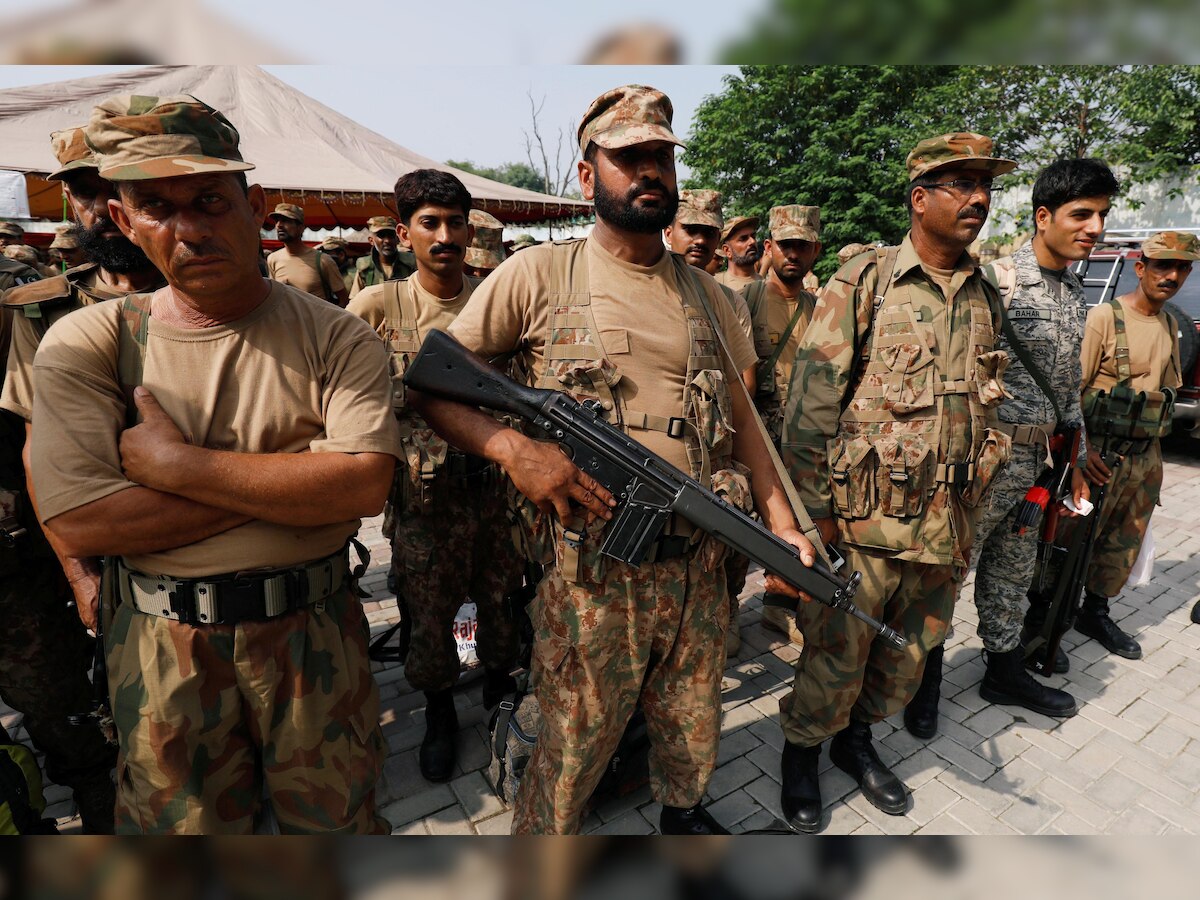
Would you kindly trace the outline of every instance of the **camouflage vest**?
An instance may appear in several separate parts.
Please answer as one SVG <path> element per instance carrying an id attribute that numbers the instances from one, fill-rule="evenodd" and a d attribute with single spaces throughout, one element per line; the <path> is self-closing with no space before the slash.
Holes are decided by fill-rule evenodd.
<path id="1" fill-rule="evenodd" d="M 367 256 L 360 258 L 356 264 L 357 271 L 362 287 L 366 287 L 391 281 L 403 280 L 416 272 L 415 258 L 411 252 L 400 249 L 398 253 L 391 278 L 387 277 L 377 261 L 377 251 L 373 250 Z"/>
<path id="2" fill-rule="evenodd" d="M 979 277 L 970 277 L 947 308 L 946 340 L 934 333 L 934 322 L 924 322 L 916 286 L 897 283 L 893 274 L 897 247 L 861 255 L 861 265 L 838 273 L 837 278 L 859 284 L 871 266 L 886 277 L 886 283 L 877 283 L 870 331 L 860 350 L 837 433 L 828 446 L 834 511 L 850 544 L 900 551 L 916 561 L 944 563 L 971 547 L 975 517 L 957 515 L 950 510 L 952 497 L 969 507 L 981 506 L 993 478 L 1008 461 L 1012 440 L 996 428 L 994 408 L 1004 397 L 1001 381 L 1008 355 L 995 349 L 994 311 L 999 307 L 994 287 Z M 965 437 L 969 450 L 961 458 L 945 458 L 952 430 Z M 968 353 L 951 353 L 953 334 L 966 335 Z"/>
<path id="3" fill-rule="evenodd" d="M 15 290 L 5 298 L 5 305 L 18 309 L 32 324 L 39 341 L 43 338 L 51 325 L 66 315 L 88 304 L 89 298 L 76 283 L 82 278 L 90 274 L 98 267 L 95 263 L 87 263 L 57 276 L 25 285 L 19 290 Z"/>
<path id="4" fill-rule="evenodd" d="M 1117 382 L 1107 391 L 1088 388 L 1083 391 L 1082 408 L 1089 438 L 1098 440 L 1106 436 L 1124 441 L 1149 441 L 1170 434 L 1176 392 L 1172 390 L 1135 392 L 1132 388 L 1133 375 L 1130 363 L 1130 353 L 1123 305 L 1115 297 L 1108 301 L 1112 307 L 1114 319 L 1114 362 L 1117 372 Z M 1168 372 L 1175 371 L 1177 375 L 1176 360 L 1178 341 L 1177 328 L 1169 328 L 1172 350 L 1159 382 L 1165 382 Z M 1168 322 L 1175 322 L 1168 313 Z"/>

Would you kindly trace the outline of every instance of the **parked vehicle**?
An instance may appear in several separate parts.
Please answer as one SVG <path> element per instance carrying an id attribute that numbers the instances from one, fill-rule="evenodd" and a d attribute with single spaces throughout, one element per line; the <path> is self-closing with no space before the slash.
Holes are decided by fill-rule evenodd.
<path id="1" fill-rule="evenodd" d="M 1076 264 L 1074 271 L 1082 278 L 1089 307 L 1133 291 L 1136 281 L 1134 263 L 1140 256 L 1140 245 L 1146 238 L 1164 229 L 1150 229 L 1108 230 L 1089 258 Z M 1183 385 L 1176 401 L 1174 419 L 1177 431 L 1192 431 L 1200 421 L 1200 308 L 1200 271 L 1194 271 L 1173 299 L 1163 307 L 1174 319 L 1178 327 L 1180 358 Z"/>

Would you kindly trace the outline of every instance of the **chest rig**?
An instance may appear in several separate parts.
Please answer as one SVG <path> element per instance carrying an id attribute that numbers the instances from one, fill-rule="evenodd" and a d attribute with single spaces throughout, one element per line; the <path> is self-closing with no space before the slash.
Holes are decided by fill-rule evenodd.
<path id="1" fill-rule="evenodd" d="M 544 345 L 545 367 L 536 387 L 567 391 L 582 400 L 597 400 L 609 420 L 627 432 L 656 431 L 684 441 L 691 476 L 707 487 L 713 472 L 727 468 L 732 458 L 732 419 L 730 394 L 721 363 L 718 338 L 700 293 L 701 289 L 683 258 L 671 255 L 674 274 L 686 316 L 689 338 L 683 405 L 676 417 L 632 409 L 621 394 L 622 373 L 604 348 L 592 308 L 585 240 L 555 242 L 549 296 L 548 328 Z"/>
<path id="2" fill-rule="evenodd" d="M 1117 373 L 1117 382 L 1106 391 L 1089 388 L 1083 392 L 1083 412 L 1089 436 L 1114 438 L 1127 443 L 1123 452 L 1138 452 L 1147 448 L 1152 440 L 1170 434 L 1176 391 L 1169 388 L 1159 391 L 1135 392 L 1132 387 L 1133 376 L 1124 307 L 1115 296 L 1109 302 L 1113 310 L 1114 322 L 1114 363 Z M 1178 339 L 1174 329 L 1169 329 L 1171 340 L 1171 352 L 1159 383 L 1165 382 L 1167 374 L 1173 371 L 1178 375 L 1176 360 Z"/>

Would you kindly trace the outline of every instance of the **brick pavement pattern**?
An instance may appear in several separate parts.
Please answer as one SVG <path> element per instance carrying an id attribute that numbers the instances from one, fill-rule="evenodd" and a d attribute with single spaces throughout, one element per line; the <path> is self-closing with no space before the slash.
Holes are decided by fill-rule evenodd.
<path id="1" fill-rule="evenodd" d="M 1060 721 L 1020 709 L 994 706 L 980 699 L 977 688 L 984 671 L 971 576 L 954 613 L 954 636 L 947 642 L 939 735 L 927 743 L 909 736 L 898 714 L 873 729 L 881 757 L 914 792 L 910 812 L 902 817 L 885 816 L 864 799 L 852 780 L 821 756 L 822 799 L 832 809 L 827 834 L 1200 834 L 1200 626 L 1190 624 L 1189 613 L 1200 592 L 1200 443 L 1185 440 L 1167 448 L 1162 504 L 1152 519 L 1158 553 L 1152 583 L 1125 592 L 1111 607 L 1114 619 L 1143 644 L 1144 658 L 1133 662 L 1106 653 L 1097 643 L 1070 631 L 1064 639 L 1072 670 L 1047 682 L 1075 694 L 1081 706 L 1078 716 Z M 760 623 L 762 571 L 753 569 L 740 599 L 743 648 L 724 673 L 721 747 L 706 801 L 716 819 L 736 833 L 773 826 L 778 818 L 781 740 L 777 699 L 788 691 L 796 649 Z M 390 749 L 377 803 L 397 834 L 508 834 L 512 818 L 482 777 L 490 757 L 479 680 L 465 676 L 454 695 L 460 724 L 458 773 L 448 784 L 434 785 L 421 779 L 416 752 L 423 733 L 423 694 L 410 690 L 400 666 L 376 666 L 382 701 L 381 724 Z M 649 834 L 655 832 L 660 810 L 644 789 L 594 809 L 582 830 L 607 834 Z M 373 595 L 365 604 L 374 635 L 396 620 L 396 600 L 386 589 L 387 545 L 380 533 L 381 518 L 365 523 L 362 533 L 374 560 L 362 586 Z M 49 810 L 65 832 L 79 829 L 68 790 L 52 783 L 45 787 Z M 0 706 L 2 721 L 18 739 L 26 739 L 18 714 Z"/>

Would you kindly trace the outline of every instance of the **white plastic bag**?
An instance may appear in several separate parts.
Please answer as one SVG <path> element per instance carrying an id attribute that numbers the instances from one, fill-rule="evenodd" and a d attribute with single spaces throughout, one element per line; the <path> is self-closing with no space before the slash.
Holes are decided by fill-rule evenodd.
<path id="1" fill-rule="evenodd" d="M 1148 584 L 1152 579 L 1155 554 L 1155 542 L 1152 527 L 1152 523 L 1148 523 L 1147 530 L 1142 542 L 1138 556 L 1133 566 L 1125 586 L 1127 588 L 1132 588 Z"/>
<path id="2" fill-rule="evenodd" d="M 474 602 L 468 601 L 462 605 L 456 616 L 453 626 L 453 634 L 455 638 L 461 669 L 465 670 L 475 667 L 479 662 L 477 654 L 476 635 L 478 625 L 477 616 L 477 607 Z"/>

